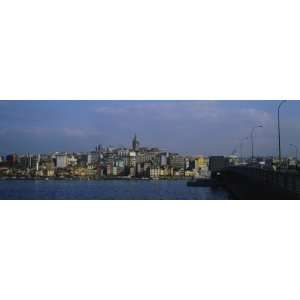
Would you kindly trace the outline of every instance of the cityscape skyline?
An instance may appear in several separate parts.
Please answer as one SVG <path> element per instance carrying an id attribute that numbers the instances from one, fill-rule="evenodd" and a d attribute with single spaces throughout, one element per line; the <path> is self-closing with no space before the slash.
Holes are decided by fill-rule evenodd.
<path id="1" fill-rule="evenodd" d="M 133 135 L 137 134 L 142 145 L 146 147 L 156 147 L 187 155 L 228 155 L 232 153 L 242 139 L 250 136 L 251 127 L 258 125 L 264 126 L 255 132 L 255 154 L 259 156 L 277 155 L 277 125 L 276 112 L 279 101 L 156 101 L 28 101 L 0 101 L 0 154 L 17 153 L 83 152 L 91 151 L 97 144 L 128 147 Z M 299 145 L 300 129 L 297 121 L 300 110 L 300 101 L 290 101 L 281 109 L 282 156 L 292 156 L 295 151 L 289 144 Z M 250 156 L 250 141 L 245 140 L 243 149 L 245 156 Z"/>

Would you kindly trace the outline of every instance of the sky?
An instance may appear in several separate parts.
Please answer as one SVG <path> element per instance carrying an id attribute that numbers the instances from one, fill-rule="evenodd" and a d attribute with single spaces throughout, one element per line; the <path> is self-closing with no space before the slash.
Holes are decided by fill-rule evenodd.
<path id="1" fill-rule="evenodd" d="M 5 155 L 11 153 L 45 153 L 57 151 L 77 152 L 93 150 L 97 144 L 129 147 L 135 132 L 141 144 L 146 147 L 152 146 L 187 155 L 230 155 L 235 149 L 240 150 L 240 141 L 245 138 L 242 149 L 244 155 L 250 155 L 251 146 L 250 139 L 246 140 L 254 126 L 263 125 L 255 130 L 254 143 L 254 155 L 276 155 L 278 151 L 277 124 L 277 107 L 280 101 L 110 101 L 42 101 L 0 101 L 0 154 Z M 300 147 L 300 101 L 287 101 L 280 109 L 281 123 L 282 149 L 283 155 L 290 156 L 295 155 L 295 149 L 289 145 L 294 144 Z"/>

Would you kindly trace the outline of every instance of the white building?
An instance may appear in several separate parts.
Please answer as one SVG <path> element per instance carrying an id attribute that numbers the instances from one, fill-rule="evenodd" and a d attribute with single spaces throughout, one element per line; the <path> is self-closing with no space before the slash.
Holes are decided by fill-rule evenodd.
<path id="1" fill-rule="evenodd" d="M 136 152 L 132 151 L 130 151 L 129 154 L 129 166 L 135 167 L 136 165 Z"/>
<path id="2" fill-rule="evenodd" d="M 67 165 L 69 165 L 76 166 L 77 164 L 77 159 L 72 155 L 68 157 L 67 158 Z"/>
<path id="3" fill-rule="evenodd" d="M 56 157 L 56 167 L 59 168 L 65 168 L 67 165 L 67 155 L 65 154 L 58 154 Z"/>
<path id="4" fill-rule="evenodd" d="M 89 165 L 92 164 L 96 163 L 99 159 L 99 153 L 98 153 L 94 151 L 92 153 L 91 151 L 88 155 L 88 156 L 87 162 Z"/>

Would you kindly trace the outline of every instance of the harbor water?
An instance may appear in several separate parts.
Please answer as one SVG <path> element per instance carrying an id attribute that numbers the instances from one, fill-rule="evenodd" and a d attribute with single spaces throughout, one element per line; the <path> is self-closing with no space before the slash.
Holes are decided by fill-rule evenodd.
<path id="1" fill-rule="evenodd" d="M 209 187 L 188 187 L 186 180 L 0 180 L 0 199 L 16 200 L 37 199 L 51 199 L 55 200 L 70 199 L 100 199 L 123 200 L 130 199 L 135 200 L 139 199 L 160 200 L 179 199 L 183 200 L 220 199 L 231 199 L 230 194 L 221 188 L 213 189 Z"/>

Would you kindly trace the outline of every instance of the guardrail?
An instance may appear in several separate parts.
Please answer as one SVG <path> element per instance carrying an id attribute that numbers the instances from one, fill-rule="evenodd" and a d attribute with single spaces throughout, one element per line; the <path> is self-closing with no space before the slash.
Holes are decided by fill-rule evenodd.
<path id="1" fill-rule="evenodd" d="M 242 167 L 237 166 L 233 167 L 229 167 L 224 170 L 228 170 L 247 177 L 252 180 L 260 182 L 270 186 L 274 186 L 279 187 L 290 192 L 300 194 L 300 175 L 292 173 L 280 171 L 267 170 L 253 167 Z"/>

